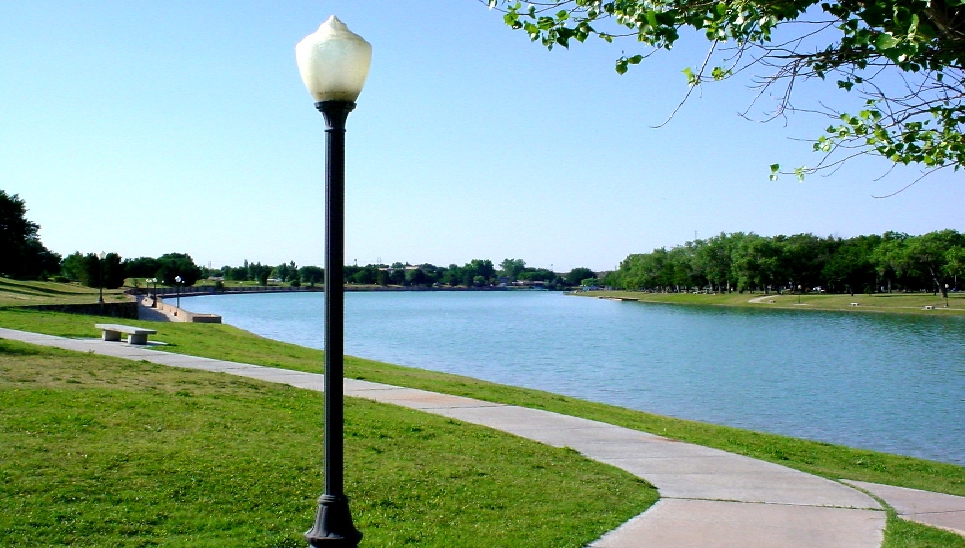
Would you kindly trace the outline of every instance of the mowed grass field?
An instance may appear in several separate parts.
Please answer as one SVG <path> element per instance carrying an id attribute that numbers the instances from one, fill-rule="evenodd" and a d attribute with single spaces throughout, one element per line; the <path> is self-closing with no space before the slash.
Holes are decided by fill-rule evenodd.
<path id="1" fill-rule="evenodd" d="M 322 489 L 322 394 L 240 378 L 0 341 L 0 544 L 4 546 L 67 546 L 302 547 Z M 392 406 L 348 398 L 345 413 L 346 486 L 357 527 L 365 533 L 364 546 L 507 547 L 583 546 L 650 506 L 658 498 L 653 487 L 623 471 L 589 460 L 570 450 L 554 448 L 488 429 Z"/>
<path id="2" fill-rule="evenodd" d="M 638 291 L 577 291 L 572 295 L 590 297 L 630 299 L 648 303 L 742 307 L 762 309 L 771 308 L 801 310 L 894 313 L 928 315 L 965 315 L 965 293 L 950 293 L 947 309 L 940 294 L 936 296 L 931 293 L 895 293 L 842 295 L 838 294 L 792 294 L 736 293 L 699 294 L 685 293 L 653 293 Z M 925 310 L 925 306 L 932 306 L 932 310 Z M 850 304 L 857 303 L 857 307 Z"/>
<path id="3" fill-rule="evenodd" d="M 347 357 L 346 376 L 402 386 L 406 386 L 553 411 L 602 421 L 755 457 L 833 479 L 848 478 L 922 489 L 965 496 L 965 467 L 781 436 L 689 421 L 601 404 L 534 390 L 494 384 L 475 379 Z M 158 323 L 124 320 L 130 324 L 148 326 L 160 330 L 155 339 L 168 343 L 162 350 L 305 371 L 322 372 L 322 355 L 320 351 L 262 338 L 228 325 L 208 324 Z M 8 417 L 27 417 L 53 406 L 77 400 L 74 392 L 52 392 L 40 381 L 39 391 L 52 397 L 43 400 L 40 408 L 26 407 L 8 398 L 8 391 L 16 395 L 26 388 L 18 377 L 9 382 L 2 380 L 10 368 L 5 368 L 6 361 L 23 362 L 24 356 L 49 353 L 59 356 L 72 356 L 66 353 L 0 341 L 0 482 L 1 489 L 20 484 L 21 462 L 45 463 L 53 455 L 59 455 L 53 449 L 84 430 L 67 433 L 50 444 L 36 444 L 26 448 L 23 454 L 4 453 L 5 446 L 24 448 L 23 444 L 7 443 Z M 103 543 L 82 543 L 69 540 L 55 545 L 116 546 L 161 544 L 167 546 L 301 546 L 301 536 L 279 529 L 263 534 L 253 529 L 244 534 L 254 535 L 248 544 L 227 542 L 223 539 L 241 530 L 230 524 L 213 525 L 219 532 L 206 530 L 210 517 L 204 514 L 204 504 L 196 507 L 200 517 L 185 525 L 179 517 L 167 523 L 181 528 L 174 533 L 165 528 L 151 529 L 152 541 L 145 543 L 138 543 L 150 533 L 126 528 L 127 533 L 110 532 Z M 96 337 L 100 334 L 92 325 L 108 318 L 41 312 L 22 309 L 0 309 L 0 327 L 72 337 Z M 900 520 L 891 513 L 885 535 L 885 548 L 965 548 L 965 537 Z M 13 507 L 14 517 L 6 520 L 0 517 L 0 544 L 4 546 L 3 532 L 13 524 L 23 531 L 40 525 L 31 520 L 29 528 L 22 525 L 23 516 L 47 515 L 48 522 L 66 519 L 60 514 L 50 516 L 49 500 L 70 500 L 79 493 L 88 498 L 101 480 L 104 475 L 96 475 L 97 479 L 84 484 L 61 476 L 46 500 L 34 498 L 41 502 L 39 507 Z M 380 528 L 384 526 L 363 521 L 355 517 L 367 535 L 364 545 L 375 546 L 417 545 L 422 546 L 476 546 L 472 544 L 451 544 L 447 537 L 429 539 L 405 533 L 385 541 L 374 542 L 367 527 Z M 314 421 L 312 443 L 319 444 L 321 396 L 315 394 L 317 408 L 304 413 L 301 420 Z M 53 380 L 68 389 L 80 388 L 83 376 L 59 376 Z M 241 459 L 218 469 L 231 474 L 240 474 L 253 461 Z M 39 432 L 36 425 L 9 422 L 26 432 L 8 429 L 27 440 Z M 98 370 L 107 372 L 98 382 L 112 384 L 123 381 L 113 380 L 111 370 L 96 364 L 86 375 L 96 378 Z M 387 407 L 391 410 L 384 420 L 395 421 L 397 411 L 403 414 L 418 413 L 386 406 L 352 401 L 351 405 Z M 236 424 L 246 421 L 249 414 L 258 413 L 262 403 L 254 403 L 236 414 Z M 116 409 L 97 404 L 85 417 L 97 417 L 101 410 L 117 415 Z M 479 546 L 527 545 L 484 537 L 488 540 Z M 142 363 L 133 365 L 161 374 L 169 369 Z M 207 439 L 198 451 L 217 447 L 225 441 Z M 37 493 L 24 496 L 39 498 L 48 479 L 37 479 Z M 391 504 L 393 508 L 407 504 L 408 496 L 396 495 Z M 438 521 L 422 521 L 435 530 L 447 519 L 441 516 Z M 170 401 L 180 404 L 184 396 L 175 389 Z M 0 516 L 7 514 L 2 501 L 7 498 L 5 491 L 0 493 Z M 84 507 L 84 511 L 99 517 L 100 507 Z M 317 492 L 312 492 L 307 510 L 311 514 Z M 233 384 L 235 380 L 215 375 L 221 384 Z M 254 421 L 254 427 L 269 430 L 270 424 Z M 407 493 L 407 484 L 394 484 L 399 493 Z M 550 496 L 565 496 L 539 487 L 539 491 Z M 84 359 L 117 361 L 94 356 L 80 355 Z M 422 442 L 417 440 L 409 449 L 419 452 Z M 506 512 L 516 507 L 504 504 L 496 512 Z M 154 404 L 165 409 L 170 403 L 158 400 Z M 116 395 L 100 396 L 100 401 L 114 400 Z M 185 432 L 186 437 L 205 434 L 197 429 L 193 433 Z M 421 464 L 429 471 L 436 464 L 428 462 Z M 473 527 L 487 522 L 472 518 Z M 223 400 L 224 396 L 212 393 L 213 400 Z M 79 486 L 68 495 L 63 494 L 75 484 Z M 644 506 L 653 500 L 641 495 Z M 152 487 L 152 482 L 142 481 L 138 485 Z M 253 381 L 238 380 L 242 384 L 261 384 Z M 537 544 L 548 546 L 568 546 L 572 544 Z M 131 403 L 126 409 L 134 409 L 142 405 Z M 169 416 L 159 411 L 156 417 L 163 419 Z M 266 394 L 261 390 L 271 385 L 263 385 L 256 394 Z M 540 508 L 546 511 L 557 511 L 548 506 Z M 462 430 L 455 430 L 452 434 L 460 437 Z M 140 427 L 128 425 L 132 432 Z M 239 449 L 240 454 L 254 449 Z M 134 377 L 142 377 L 139 368 Z M 320 444 L 316 446 L 311 450 L 320 451 Z M 150 394 L 159 389 L 148 388 Z M 207 403 L 202 408 L 212 409 Z M 74 416 L 65 410 L 67 417 Z M 117 499 L 126 504 L 127 499 Z M 311 522 L 311 515 L 304 519 Z"/>
<path id="4" fill-rule="evenodd" d="M 65 283 L 30 281 L 20 281 L 7 278 L 0 278 L 0 307 L 23 306 L 54 304 L 82 304 L 97 303 L 99 294 L 98 288 L 91 288 L 74 283 Z M 128 299 L 121 290 L 104 290 L 104 301 L 109 302 L 121 302 Z"/>

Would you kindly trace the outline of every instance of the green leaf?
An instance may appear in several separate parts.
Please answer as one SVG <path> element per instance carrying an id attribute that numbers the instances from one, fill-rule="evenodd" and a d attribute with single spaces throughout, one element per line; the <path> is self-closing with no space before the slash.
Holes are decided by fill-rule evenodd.
<path id="1" fill-rule="evenodd" d="M 875 47 L 880 50 L 892 49 L 899 44 L 899 40 L 893 36 L 889 34 L 880 34 L 875 40 Z"/>
<path id="2" fill-rule="evenodd" d="M 699 77 L 693 73 L 691 68 L 687 67 L 682 71 L 687 78 L 689 86 L 696 86 L 699 82 Z"/>

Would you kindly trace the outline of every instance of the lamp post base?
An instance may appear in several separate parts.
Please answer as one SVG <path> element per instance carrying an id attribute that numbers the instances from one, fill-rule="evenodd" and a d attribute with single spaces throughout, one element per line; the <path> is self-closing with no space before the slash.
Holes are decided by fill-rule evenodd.
<path id="1" fill-rule="evenodd" d="M 311 530 L 305 533 L 306 539 L 311 547 L 345 548 L 353 548 L 357 547 L 362 537 L 362 533 L 355 529 L 351 516 L 347 497 L 343 496 L 322 495 L 319 499 L 319 504 L 315 523 Z"/>

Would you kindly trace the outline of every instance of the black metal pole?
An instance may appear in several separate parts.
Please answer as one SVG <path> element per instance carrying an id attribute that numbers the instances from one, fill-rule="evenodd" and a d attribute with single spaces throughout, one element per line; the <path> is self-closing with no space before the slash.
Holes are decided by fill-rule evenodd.
<path id="1" fill-rule="evenodd" d="M 157 308 L 157 283 L 156 278 L 153 283 L 154 287 L 154 291 L 153 296 L 151 308 Z"/>
<path id="2" fill-rule="evenodd" d="M 326 219 L 324 291 L 325 295 L 324 364 L 324 494 L 320 497 L 315 523 L 305 535 L 311 547 L 357 547 L 363 535 L 353 525 L 348 500 L 343 491 L 343 343 L 344 297 L 343 287 L 345 203 L 344 194 L 345 126 L 348 115 L 355 107 L 355 103 L 343 101 L 316 102 L 315 107 L 324 115 L 326 123 Z"/>
<path id="3" fill-rule="evenodd" d="M 99 298 L 98 303 L 102 304 L 104 303 L 103 296 L 103 259 L 98 258 L 98 276 Z"/>
<path id="4" fill-rule="evenodd" d="M 177 301 L 176 308 L 180 309 L 180 290 L 181 282 L 177 280 L 176 285 L 177 297 Z"/>

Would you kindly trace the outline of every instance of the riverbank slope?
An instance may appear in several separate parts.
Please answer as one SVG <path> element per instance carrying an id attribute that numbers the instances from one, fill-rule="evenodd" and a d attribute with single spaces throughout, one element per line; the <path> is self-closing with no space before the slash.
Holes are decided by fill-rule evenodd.
<path id="1" fill-rule="evenodd" d="M 709 294 L 677 293 L 658 293 L 639 291 L 578 291 L 570 294 L 577 296 L 614 299 L 652 303 L 697 306 L 718 306 L 752 308 L 775 308 L 780 309 L 888 313 L 951 316 L 965 316 L 965 293 L 952 293 L 947 301 L 930 293 L 894 293 L 846 295 L 832 294 L 812 294 L 774 293 L 770 294 L 743 292 Z"/>

